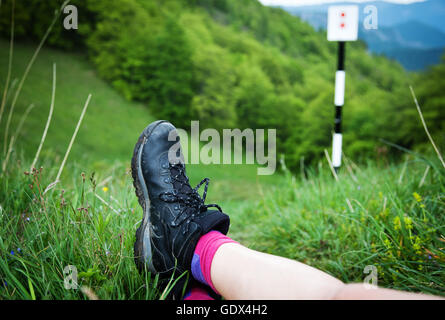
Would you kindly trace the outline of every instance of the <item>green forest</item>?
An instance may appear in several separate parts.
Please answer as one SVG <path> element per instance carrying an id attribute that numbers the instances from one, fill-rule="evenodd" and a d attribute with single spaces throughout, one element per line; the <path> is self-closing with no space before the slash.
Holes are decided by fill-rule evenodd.
<path id="1" fill-rule="evenodd" d="M 333 96 L 336 65 L 337 44 L 328 42 L 325 32 L 315 30 L 306 23 L 278 8 L 265 7 L 255 0 L 72 0 L 79 13 L 78 30 L 64 30 L 62 22 L 63 14 L 48 38 L 48 44 L 69 51 L 86 53 L 98 74 L 128 100 L 141 102 L 158 118 L 168 119 L 178 127 L 187 129 L 191 120 L 200 120 L 200 128 L 277 128 L 277 151 L 283 155 L 287 166 L 296 172 L 302 157 L 308 165 L 324 157 L 323 149 L 330 149 L 334 118 Z M 343 114 L 344 154 L 358 161 L 380 157 L 398 157 L 402 148 L 425 151 L 430 148 L 409 89 L 410 85 L 414 88 L 430 131 L 436 142 L 443 150 L 444 142 L 445 110 L 442 105 L 445 101 L 445 61 L 423 73 L 408 73 L 397 63 L 382 56 L 371 55 L 362 41 L 346 44 L 346 100 Z M 52 13 L 61 7 L 63 0 L 45 1 L 16 1 L 15 19 L 17 40 L 40 40 L 53 19 Z M 0 32 L 7 39 L 10 31 L 10 15 L 1 14 Z M 2 12 L 10 13 L 11 0 L 2 3 Z"/>

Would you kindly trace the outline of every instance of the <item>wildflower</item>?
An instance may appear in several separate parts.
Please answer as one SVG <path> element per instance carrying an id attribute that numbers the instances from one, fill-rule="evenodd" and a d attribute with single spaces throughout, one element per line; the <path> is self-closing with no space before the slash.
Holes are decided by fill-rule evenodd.
<path id="1" fill-rule="evenodd" d="M 108 187 L 104 187 L 102 188 L 103 192 L 108 192 L 109 188 Z"/>
<path id="2" fill-rule="evenodd" d="M 12 249 L 10 253 L 11 255 L 15 255 L 15 253 Z"/>
<path id="3" fill-rule="evenodd" d="M 413 195 L 415 199 L 417 202 L 421 202 L 422 201 L 422 197 L 416 192 L 414 192 Z"/>
<path id="4" fill-rule="evenodd" d="M 409 217 L 404 217 L 404 221 L 406 228 L 406 229 L 411 230 L 413 227 L 412 219 Z"/>
<path id="5" fill-rule="evenodd" d="M 413 248 L 416 252 L 416 254 L 421 254 L 421 247 L 422 241 L 420 237 L 416 236 L 415 239 L 415 241 L 413 245 Z"/>
<path id="6" fill-rule="evenodd" d="M 394 226 L 394 230 L 400 230 L 401 228 L 401 222 L 399 216 L 396 216 L 393 221 Z"/>

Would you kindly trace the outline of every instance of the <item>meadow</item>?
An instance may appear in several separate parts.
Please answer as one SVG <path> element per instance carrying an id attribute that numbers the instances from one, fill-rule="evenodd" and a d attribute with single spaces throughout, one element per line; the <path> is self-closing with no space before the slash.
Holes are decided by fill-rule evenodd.
<path id="1" fill-rule="evenodd" d="M 142 215 L 132 185 L 129 162 L 132 150 L 140 131 L 155 118 L 143 105 L 127 101 L 96 76 L 84 56 L 51 49 L 43 49 L 29 75 L 17 104 L 11 127 L 15 131 L 30 103 L 35 103 L 16 138 L 16 144 L 9 154 L 8 163 L 0 179 L 0 299 L 163 299 L 165 295 L 157 289 L 157 277 L 148 273 L 138 273 L 133 261 L 133 247 L 135 232 Z M 346 282 L 362 282 L 368 274 L 364 272 L 367 265 L 376 267 L 379 286 L 445 296 L 445 242 L 444 169 L 436 156 L 419 154 L 407 150 L 402 162 L 393 163 L 384 157 L 367 163 L 357 163 L 347 157 L 338 175 L 334 175 L 327 160 L 305 169 L 305 174 L 290 173 L 283 160 L 279 171 L 272 176 L 256 176 L 256 165 L 193 165 L 186 167 L 193 185 L 206 176 L 211 179 L 207 202 L 220 204 L 231 217 L 232 225 L 229 235 L 250 248 L 298 260 L 320 269 Z M 31 162 L 39 144 L 50 106 L 53 62 L 57 67 L 57 86 L 53 118 L 35 170 L 30 170 Z M 53 184 L 85 100 L 90 92 L 93 98 L 70 154 L 59 183 Z M 20 76 L 35 47 L 28 43 L 17 43 L 15 47 L 12 80 Z M 75 266 L 78 272 L 78 290 L 65 289 L 66 266 Z M 5 51 L 0 51 L 0 66 L 7 66 L 7 56 Z M 6 69 L 1 67 L 0 79 L 5 79 Z M 0 131 L 1 139 L 4 134 L 4 119 Z M 0 159 L 5 162 L 5 152 Z"/>

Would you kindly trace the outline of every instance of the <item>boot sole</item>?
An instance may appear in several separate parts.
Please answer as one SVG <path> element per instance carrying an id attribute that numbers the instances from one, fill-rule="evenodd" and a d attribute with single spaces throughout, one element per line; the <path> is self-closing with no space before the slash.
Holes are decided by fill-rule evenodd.
<path id="1" fill-rule="evenodd" d="M 159 125 L 169 121 L 159 120 L 152 123 L 144 129 L 135 146 L 131 163 L 131 168 L 133 183 L 138 201 L 143 210 L 143 218 L 136 232 L 136 240 L 134 244 L 134 257 L 135 263 L 139 271 L 144 271 L 147 265 L 150 272 L 156 273 L 152 260 L 151 241 L 144 241 L 144 236 L 148 231 L 148 239 L 151 239 L 150 234 L 149 222 L 150 220 L 150 200 L 148 195 L 148 191 L 142 171 L 141 162 L 141 157 L 146 143 L 155 128 Z"/>

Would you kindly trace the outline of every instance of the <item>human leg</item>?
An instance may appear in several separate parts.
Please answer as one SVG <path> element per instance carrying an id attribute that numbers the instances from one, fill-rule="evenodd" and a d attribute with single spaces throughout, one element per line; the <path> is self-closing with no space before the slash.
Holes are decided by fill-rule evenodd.
<path id="1" fill-rule="evenodd" d="M 235 243 L 227 242 L 220 245 L 216 251 L 211 262 L 210 271 L 211 285 L 226 299 L 246 300 L 275 299 L 285 300 L 300 299 L 314 299 L 319 300 L 323 299 L 354 300 L 395 300 L 442 299 L 435 296 L 374 287 L 360 283 L 346 284 L 326 273 L 310 266 L 293 260 L 256 251 Z"/>

